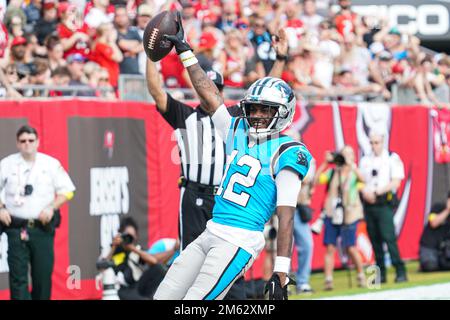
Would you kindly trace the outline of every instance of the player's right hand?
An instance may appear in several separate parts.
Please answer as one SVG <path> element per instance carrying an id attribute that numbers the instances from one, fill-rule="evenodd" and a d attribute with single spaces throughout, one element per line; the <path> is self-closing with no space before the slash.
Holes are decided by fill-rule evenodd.
<path id="1" fill-rule="evenodd" d="M 178 30 L 176 34 L 174 35 L 170 35 L 164 34 L 162 39 L 170 41 L 175 47 L 176 51 L 178 55 L 186 51 L 193 50 L 185 40 L 184 37 L 184 30 L 182 24 L 182 20 L 180 12 L 178 10 L 177 15 L 177 26 Z"/>
<path id="2" fill-rule="evenodd" d="M 269 293 L 269 300 L 288 300 L 287 286 L 290 285 L 295 285 L 296 283 L 295 281 L 287 277 L 288 281 L 283 287 L 281 284 L 281 280 L 278 274 L 279 273 L 273 273 L 272 276 L 266 284 L 265 286 L 264 293 Z"/>

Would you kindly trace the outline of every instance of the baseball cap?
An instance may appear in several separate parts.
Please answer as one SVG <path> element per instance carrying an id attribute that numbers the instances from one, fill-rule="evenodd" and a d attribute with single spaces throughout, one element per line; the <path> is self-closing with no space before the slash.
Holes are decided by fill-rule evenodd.
<path id="1" fill-rule="evenodd" d="M 48 0 L 44 1 L 43 5 L 43 9 L 46 10 L 53 9 L 51 8 L 56 8 L 56 2 L 53 0 Z"/>
<path id="2" fill-rule="evenodd" d="M 85 60 L 84 56 L 79 53 L 75 53 L 70 55 L 67 57 L 67 63 L 70 64 L 74 62 L 81 62 L 81 63 L 85 62 L 86 58 Z"/>
<path id="3" fill-rule="evenodd" d="M 389 34 L 392 34 L 400 36 L 401 34 L 398 28 L 397 27 L 393 27 L 389 30 Z"/>
<path id="4" fill-rule="evenodd" d="M 19 36 L 14 38 L 11 44 L 11 48 L 12 47 L 20 45 L 26 45 L 27 43 L 27 41 L 25 37 Z"/>
<path id="5" fill-rule="evenodd" d="M 203 32 L 201 35 L 199 42 L 199 48 L 208 49 L 212 49 L 216 46 L 217 42 L 217 40 L 215 36 L 210 32 Z"/>
<path id="6" fill-rule="evenodd" d="M 222 74 L 214 70 L 208 70 L 206 73 L 209 78 L 210 78 L 218 88 L 220 90 L 222 90 L 224 86 L 224 79 Z"/>
<path id="7" fill-rule="evenodd" d="M 145 4 L 142 4 L 138 7 L 137 14 L 141 16 L 153 16 L 153 11 L 151 6 L 147 4 L 143 3 Z"/>

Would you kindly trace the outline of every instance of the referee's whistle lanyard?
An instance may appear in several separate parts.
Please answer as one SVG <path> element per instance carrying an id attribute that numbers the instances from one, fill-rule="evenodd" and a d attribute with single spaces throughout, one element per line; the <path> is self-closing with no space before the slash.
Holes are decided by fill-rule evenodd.
<path id="1" fill-rule="evenodd" d="M 17 172 L 18 182 L 16 190 L 14 197 L 14 204 L 19 207 L 23 205 L 25 201 L 24 196 L 25 196 L 24 189 L 25 191 L 25 186 L 29 184 L 31 180 L 33 174 L 35 170 L 33 170 L 35 167 L 36 160 L 35 160 L 32 165 L 30 169 L 24 171 L 24 173 L 22 176 L 22 163 L 18 163 L 17 166 Z M 25 176 L 26 174 L 26 177 L 22 177 Z"/>

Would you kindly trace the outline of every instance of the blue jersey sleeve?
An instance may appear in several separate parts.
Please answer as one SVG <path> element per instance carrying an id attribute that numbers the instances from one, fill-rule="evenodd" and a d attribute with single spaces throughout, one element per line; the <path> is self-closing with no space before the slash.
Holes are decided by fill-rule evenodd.
<path id="1" fill-rule="evenodd" d="M 274 178 L 282 170 L 288 168 L 299 174 L 302 180 L 306 175 L 309 169 L 310 162 L 312 158 L 312 156 L 305 146 L 299 143 L 290 143 L 279 153 L 278 160 L 274 164 Z"/>
<path id="2" fill-rule="evenodd" d="M 226 153 L 229 154 L 236 148 L 237 140 L 241 138 L 242 140 L 242 134 L 246 135 L 247 133 L 245 124 L 242 118 L 236 117 L 232 117 L 231 120 L 228 134 L 227 135 L 227 140 L 225 141 L 226 147 Z"/>

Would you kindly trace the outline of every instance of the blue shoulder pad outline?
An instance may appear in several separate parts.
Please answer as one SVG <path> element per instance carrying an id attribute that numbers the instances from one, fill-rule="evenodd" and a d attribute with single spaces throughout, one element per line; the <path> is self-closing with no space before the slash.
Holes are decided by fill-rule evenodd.
<path id="1" fill-rule="evenodd" d="M 309 169 L 310 163 L 312 156 L 304 144 L 293 141 L 289 141 L 291 142 L 286 142 L 281 145 L 272 159 L 271 164 L 273 172 L 273 179 L 283 169 L 290 168 L 294 171 L 300 175 L 301 181 L 305 177 Z"/>

